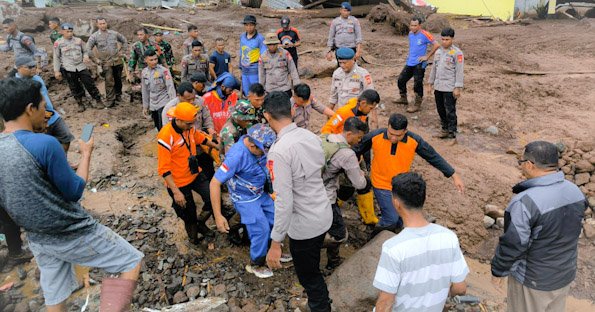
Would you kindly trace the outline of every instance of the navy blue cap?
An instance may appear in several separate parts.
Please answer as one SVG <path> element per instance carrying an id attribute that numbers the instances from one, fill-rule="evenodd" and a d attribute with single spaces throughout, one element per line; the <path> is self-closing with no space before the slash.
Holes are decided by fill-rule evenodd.
<path id="1" fill-rule="evenodd" d="M 354 58 L 355 57 L 355 53 L 352 48 L 348 48 L 342 47 L 344 48 L 339 48 L 336 53 L 336 55 L 337 59 L 342 60 L 350 60 Z"/>
<path id="2" fill-rule="evenodd" d="M 352 11 L 352 7 L 350 3 L 348 2 L 342 2 L 341 4 L 341 8 L 348 10 L 348 11 Z"/>
<path id="3" fill-rule="evenodd" d="M 60 29 L 65 30 L 70 29 L 68 30 L 73 30 L 74 28 L 72 24 L 68 23 L 63 23 L 60 27 Z"/>

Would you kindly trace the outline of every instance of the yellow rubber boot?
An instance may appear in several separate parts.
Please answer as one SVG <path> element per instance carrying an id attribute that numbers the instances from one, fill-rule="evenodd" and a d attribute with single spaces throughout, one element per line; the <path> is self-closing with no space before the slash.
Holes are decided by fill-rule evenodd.
<path id="1" fill-rule="evenodd" d="M 379 220 L 375 214 L 374 209 L 374 201 L 373 192 L 371 191 L 365 194 L 357 194 L 357 203 L 360 214 L 362 219 L 364 223 L 368 225 L 372 225 L 377 224 Z"/>

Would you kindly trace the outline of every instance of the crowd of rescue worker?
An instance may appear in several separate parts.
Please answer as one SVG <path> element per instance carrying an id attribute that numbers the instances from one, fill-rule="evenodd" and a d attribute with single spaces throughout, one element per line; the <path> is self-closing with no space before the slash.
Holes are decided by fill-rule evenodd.
<path id="1" fill-rule="evenodd" d="M 363 31 L 348 2 L 344 2 L 329 29 L 327 61 L 336 60 L 328 102 L 314 96 L 309 85 L 300 81 L 298 61 L 301 36 L 288 17 L 281 18 L 278 31 L 260 35 L 255 16 L 245 15 L 236 65 L 226 47 L 227 39 L 217 38 L 210 56 L 196 25 L 188 26 L 188 37 L 180 48 L 184 55 L 178 64 L 162 30 L 137 29 L 137 41 L 130 45 L 123 35 L 109 28 L 106 18 L 96 18 L 96 30 L 86 42 L 74 36 L 74 24 L 50 18 L 54 78 L 66 81 L 80 113 L 90 108 L 103 109 L 123 104 L 123 77 L 130 85 L 130 104 L 139 93 L 144 117 L 150 118 L 157 131 L 157 171 L 172 201 L 172 208 L 183 222 L 189 246 L 200 249 L 219 232 L 226 233 L 234 244 L 249 243 L 250 262 L 244 268 L 259 278 L 271 278 L 284 262 L 293 262 L 293 268 L 308 297 L 309 311 L 331 311 L 332 305 L 321 267 L 321 249 L 326 249 L 326 270 L 331 271 L 341 264 L 340 247 L 350 237 L 342 216 L 347 202 L 354 199 L 363 224 L 370 226 L 370 239 L 385 229 L 399 234 L 384 242 L 373 284 L 379 291 L 375 311 L 442 311 L 448 297 L 465 294 L 468 268 L 454 231 L 427 221 L 423 209 L 427 186 L 421 175 L 409 171 L 416 154 L 450 179 L 462 197 L 465 189 L 462 177 L 424 138 L 409 129 L 406 115 L 391 112 L 387 124 L 379 124 L 377 112 L 381 99 L 369 72 L 361 66 Z M 34 38 L 19 31 L 12 18 L 2 22 L 7 37 L 0 50 L 15 53 L 15 67 L 0 84 L 0 112 L 5 126 L 0 139 L 0 220 L 9 250 L 4 272 L 35 257 L 47 311 L 66 311 L 66 300 L 78 286 L 74 271 L 76 266 L 101 268 L 116 276 L 102 280 L 100 311 L 129 311 L 144 255 L 89 214 L 79 203 L 87 182 L 94 140 L 79 140 L 81 159 L 75 167 L 67 162 L 67 152 L 75 138 L 53 104 L 43 79 L 38 74 L 49 61 L 47 52 L 35 44 Z M 493 283 L 501 288 L 503 277 L 508 276 L 508 311 L 563 311 L 570 284 L 576 273 L 577 243 L 586 202 L 580 190 L 559 172 L 557 146 L 541 140 L 527 144 L 518 166 L 527 179 L 512 188 L 515 195 L 505 213 L 505 229 L 492 262 Z M 425 83 L 433 92 L 440 121 L 440 132 L 434 137 L 455 145 L 457 126 L 456 104 L 463 90 L 464 55 L 453 43 L 455 32 L 451 27 L 442 30 L 440 43 L 422 27 L 421 17 L 410 21 L 409 53 L 399 78 L 397 104 L 407 105 L 406 112 L 415 113 L 421 109 Z M 105 95 L 101 94 L 88 68 L 94 63 L 105 82 Z M 310 118 L 313 110 L 328 117 L 327 122 L 313 133 Z M 415 98 L 410 102 L 406 83 L 413 77 Z M 27 235 L 28 248 L 22 248 L 21 227 Z M 199 209 L 192 193 L 199 194 L 203 203 Z M 424 81 L 425 69 L 432 62 L 429 77 Z M 234 77 L 235 65 L 242 78 Z"/>

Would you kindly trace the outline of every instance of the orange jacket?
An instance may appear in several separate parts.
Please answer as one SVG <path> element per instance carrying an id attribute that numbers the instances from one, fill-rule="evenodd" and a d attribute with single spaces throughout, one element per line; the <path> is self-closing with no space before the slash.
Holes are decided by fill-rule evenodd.
<path id="1" fill-rule="evenodd" d="M 418 135 L 410 131 L 408 131 L 403 139 L 396 144 L 391 143 L 388 137 L 386 128 L 382 128 L 373 131 L 364 136 L 360 144 L 353 148 L 358 156 L 372 150 L 373 157 L 371 161 L 371 165 L 370 176 L 373 187 L 384 190 L 392 190 L 392 178 L 401 173 L 409 172 L 412 163 L 416 154 L 419 155 L 434 167 L 442 172 L 446 177 L 450 177 L 455 171 L 442 156 L 435 151 L 432 146 L 427 143 Z"/>
<path id="2" fill-rule="evenodd" d="M 177 187 L 182 187 L 187 185 L 194 181 L 198 174 L 191 174 L 188 160 L 190 153 L 197 155 L 196 144 L 205 144 L 208 138 L 201 132 L 193 128 L 189 130 L 181 132 L 181 130 L 175 126 L 173 121 L 162 127 L 158 134 L 158 174 L 164 178 L 171 174 Z"/>
<path id="3" fill-rule="evenodd" d="M 323 126 L 321 130 L 321 134 L 341 134 L 343 131 L 344 124 L 347 119 L 351 117 L 357 116 L 363 121 L 367 123 L 368 117 L 367 115 L 362 115 L 358 110 L 358 103 L 357 98 L 352 98 L 343 106 L 338 109 L 333 117 L 327 121 L 327 123 Z"/>
<path id="4" fill-rule="evenodd" d="M 214 126 L 214 130 L 218 133 L 220 132 L 228 118 L 230 117 L 231 113 L 231 107 L 235 106 L 238 99 L 237 93 L 234 92 L 230 95 L 229 95 L 225 101 L 222 100 L 217 91 L 217 88 L 203 95 L 204 102 L 204 106 L 208 108 L 213 121 Z"/>

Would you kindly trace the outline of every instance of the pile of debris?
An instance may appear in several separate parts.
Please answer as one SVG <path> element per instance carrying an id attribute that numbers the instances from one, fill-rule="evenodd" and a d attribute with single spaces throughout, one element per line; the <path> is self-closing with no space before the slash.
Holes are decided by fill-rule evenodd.
<path id="1" fill-rule="evenodd" d="M 375 23 L 387 23 L 394 28 L 394 33 L 398 35 L 406 35 L 409 31 L 409 24 L 413 16 L 418 17 L 424 22 L 424 29 L 431 32 L 438 33 L 444 28 L 450 27 L 449 21 L 443 16 L 439 14 L 434 14 L 435 10 L 428 7 L 416 7 L 409 5 L 404 1 L 399 2 L 400 5 L 396 5 L 392 0 L 388 0 L 388 4 L 381 3 L 371 9 L 368 15 L 368 19 Z"/>

